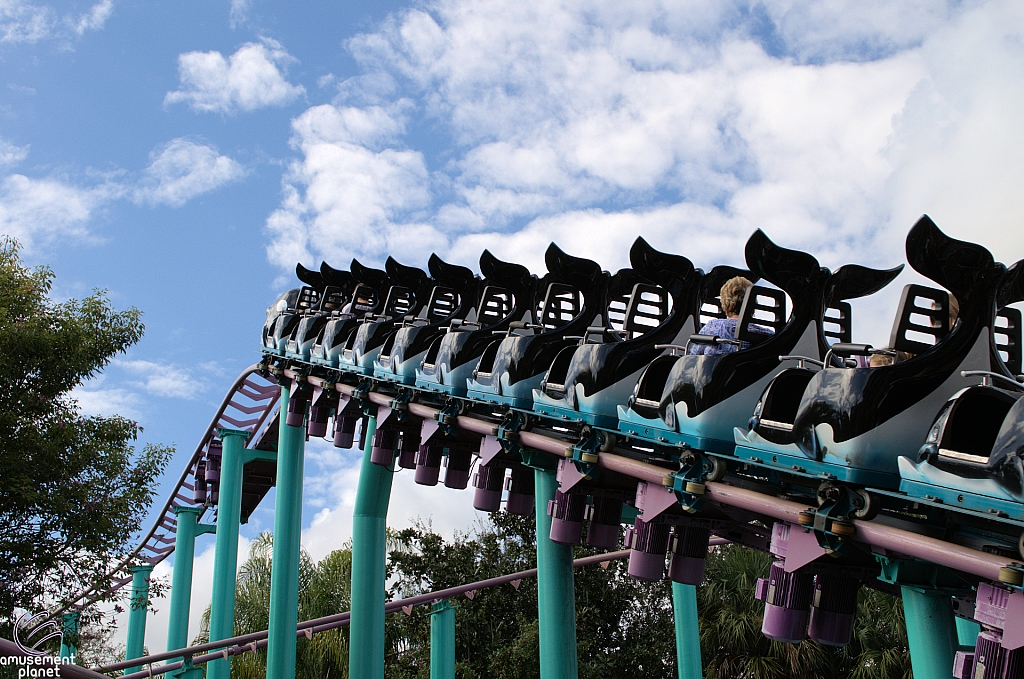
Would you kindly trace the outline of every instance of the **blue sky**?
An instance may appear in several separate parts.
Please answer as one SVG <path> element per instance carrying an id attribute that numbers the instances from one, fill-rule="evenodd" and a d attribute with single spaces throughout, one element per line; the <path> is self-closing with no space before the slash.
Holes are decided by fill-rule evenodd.
<path id="1" fill-rule="evenodd" d="M 186 458 L 234 375 L 255 360 L 263 310 L 291 280 L 294 263 L 345 265 L 352 256 L 377 264 L 390 252 L 406 263 L 424 265 L 430 252 L 473 266 L 483 247 L 542 271 L 542 250 L 552 240 L 613 270 L 625 265 L 628 245 L 640 233 L 660 249 L 686 254 L 699 266 L 740 262 L 744 239 L 758 226 L 781 244 L 814 252 L 828 267 L 850 262 L 889 267 L 903 261 L 902 238 L 917 216 L 927 211 L 949 234 L 983 243 L 1005 263 L 1024 258 L 1024 7 L 1018 2 L 719 0 L 676 2 L 547 2 L 540 0 L 290 3 L 255 0 L 176 2 L 0 0 L 0 231 L 20 238 L 28 262 L 51 264 L 58 276 L 57 296 L 78 297 L 103 287 L 119 307 L 133 305 L 145 311 L 146 338 L 78 394 L 86 412 L 123 413 L 142 422 L 147 440 L 176 444 Z M 307 466 L 304 544 L 318 557 L 347 540 L 356 472 L 354 455 L 311 443 Z M 474 520 L 468 492 L 446 503 L 400 476 L 391 520 L 398 526 L 421 514 L 444 532 L 469 528 Z M 855 308 L 858 337 L 884 342 L 900 285 L 914 278 L 908 272 L 890 291 Z M 272 524 L 271 497 L 242 533 L 249 538 Z"/>

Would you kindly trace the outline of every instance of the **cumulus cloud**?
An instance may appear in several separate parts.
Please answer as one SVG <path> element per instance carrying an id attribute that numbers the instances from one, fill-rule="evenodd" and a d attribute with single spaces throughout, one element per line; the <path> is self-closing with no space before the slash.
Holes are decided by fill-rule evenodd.
<path id="1" fill-rule="evenodd" d="M 67 14 L 59 21 L 56 10 L 46 5 L 39 5 L 23 0 L 0 0 L 0 44 L 31 44 L 47 39 L 67 39 L 82 36 L 85 32 L 102 29 L 113 10 L 113 0 L 102 0 L 94 5 L 85 13 L 77 16 Z"/>
<path id="2" fill-rule="evenodd" d="M 52 12 L 49 8 L 20 0 L 0 0 L 0 44 L 34 43 L 49 36 L 52 24 Z"/>
<path id="3" fill-rule="evenodd" d="M 180 89 L 166 94 L 165 104 L 187 103 L 194 111 L 230 113 L 238 111 L 250 111 L 269 106 L 283 106 L 304 95 L 305 89 L 300 85 L 293 85 L 285 79 L 284 68 L 294 60 L 278 42 L 265 38 L 257 43 L 247 43 L 227 58 L 218 51 L 181 53 L 178 58 Z"/>
<path id="4" fill-rule="evenodd" d="M 17 238 L 28 251 L 62 239 L 82 239 L 90 237 L 86 225 L 95 212 L 102 204 L 121 193 L 121 188 L 114 184 L 105 184 L 89 188 L 81 188 L 57 179 L 35 179 L 19 174 L 12 174 L 0 180 L 0 232 Z"/>
<path id="5" fill-rule="evenodd" d="M 243 168 L 234 160 L 217 152 L 215 148 L 182 138 L 176 138 L 151 153 L 151 162 L 134 192 L 135 201 L 153 204 L 164 204 L 176 207 L 183 205 L 190 199 L 241 178 L 245 173 Z"/>
<path id="6" fill-rule="evenodd" d="M 107 417 L 118 415 L 136 421 L 141 420 L 143 404 L 141 397 L 135 392 L 122 388 L 102 387 L 102 379 L 95 379 L 84 385 L 77 387 L 72 391 L 71 395 L 77 402 L 84 416 L 103 416 Z"/>
<path id="7" fill-rule="evenodd" d="M 0 137 L 0 168 L 17 164 L 27 157 L 29 148 L 28 146 L 19 147 Z"/>
<path id="8" fill-rule="evenodd" d="M 250 0 L 231 0 L 229 19 L 230 28 L 234 29 L 248 20 L 248 13 L 251 5 Z"/>
<path id="9" fill-rule="evenodd" d="M 623 265 L 631 238 L 641 233 L 659 247 L 688 254 L 700 267 L 742 260 L 742 243 L 754 228 L 763 228 L 784 245 L 811 250 L 829 267 L 850 261 L 888 267 L 902 260 L 902 236 L 920 214 L 927 211 L 953 236 L 982 241 L 1007 262 L 1024 256 L 1024 199 L 1016 188 L 1024 177 L 1024 135 L 1017 124 L 1024 110 L 1024 58 L 1018 46 L 1024 33 L 1024 7 L 1006 0 L 965 4 L 939 0 L 902 3 L 728 2 L 634 2 L 627 11 L 618 3 L 439 0 L 393 15 L 378 28 L 347 43 L 364 72 L 340 85 L 334 104 L 312 107 L 293 121 L 293 143 L 301 155 L 286 176 L 282 203 L 267 221 L 269 259 L 283 267 L 324 258 L 339 263 L 354 255 L 380 262 L 386 252 L 422 264 L 430 250 L 473 266 L 482 247 L 542 270 L 541 252 L 552 238 L 575 253 L 594 257 L 609 269 Z"/>
<path id="10" fill-rule="evenodd" d="M 144 360 L 115 360 L 113 364 L 124 370 L 133 378 L 132 385 L 156 396 L 175 398 L 191 399 L 207 389 L 208 385 L 206 381 L 195 376 L 192 371 L 186 368 Z"/>
<path id="11" fill-rule="evenodd" d="M 113 0 L 102 0 L 92 6 L 88 12 L 80 16 L 74 25 L 74 29 L 77 34 L 81 35 L 90 30 L 100 30 L 112 13 L 113 7 Z"/>

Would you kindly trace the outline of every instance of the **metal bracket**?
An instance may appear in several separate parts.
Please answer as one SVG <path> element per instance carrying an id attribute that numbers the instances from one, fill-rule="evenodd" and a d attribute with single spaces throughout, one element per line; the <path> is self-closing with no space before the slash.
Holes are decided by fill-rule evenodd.
<path id="1" fill-rule="evenodd" d="M 881 567 L 881 572 L 877 579 L 890 584 L 912 587 L 920 591 L 951 596 L 971 596 L 971 586 L 945 567 L 917 560 L 891 557 L 875 553 L 874 555 Z"/>
<path id="2" fill-rule="evenodd" d="M 675 472 L 668 472 L 663 479 L 663 485 L 675 493 L 679 503 L 685 511 L 692 514 L 700 511 L 703 505 L 703 497 L 705 490 L 705 482 L 712 473 L 716 471 L 720 463 L 712 458 L 687 447 L 680 453 L 679 458 L 680 469 Z"/>
<path id="3" fill-rule="evenodd" d="M 436 414 L 435 419 L 438 423 L 444 435 L 449 436 L 455 435 L 457 418 L 464 410 L 464 402 L 450 397 L 446 402 L 445 406 Z"/>
<path id="4" fill-rule="evenodd" d="M 364 417 L 376 416 L 377 406 L 369 400 L 369 394 L 373 389 L 374 383 L 371 379 L 364 378 L 359 381 L 352 394 L 352 400 L 356 402 L 363 412 Z"/>

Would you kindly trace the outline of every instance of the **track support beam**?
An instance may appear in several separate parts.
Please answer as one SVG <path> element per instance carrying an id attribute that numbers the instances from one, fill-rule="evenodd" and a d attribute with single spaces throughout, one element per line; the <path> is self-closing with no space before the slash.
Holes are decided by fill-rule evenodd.
<path id="1" fill-rule="evenodd" d="M 673 582 L 672 586 L 673 604 L 677 658 L 677 671 L 679 679 L 701 679 L 702 673 L 700 638 L 698 624 L 698 615 L 695 586 Z"/>
<path id="2" fill-rule="evenodd" d="M 554 499 L 558 484 L 553 470 L 535 468 L 535 489 L 537 548 L 540 679 L 576 679 L 578 672 L 576 638 L 575 598 L 572 547 L 555 543 L 550 538 L 551 517 L 547 513 L 548 502 Z"/>
<path id="3" fill-rule="evenodd" d="M 233 636 L 237 562 L 242 483 L 244 444 L 250 434 L 244 431 L 225 429 L 217 429 L 222 442 L 222 456 L 217 517 L 213 583 L 209 629 L 209 641 L 219 641 Z M 209 679 L 230 679 L 230 659 L 218 659 L 209 663 L 207 674 Z"/>
<path id="4" fill-rule="evenodd" d="M 80 613 L 76 611 L 61 614 L 62 634 L 62 640 L 59 653 L 61 658 L 67 658 L 71 663 L 75 663 L 75 659 L 77 654 L 77 645 L 79 638 L 79 633 Z"/>
<path id="5" fill-rule="evenodd" d="M 129 618 L 126 645 L 126 661 L 142 657 L 145 653 L 145 639 L 146 621 L 149 603 L 149 592 L 150 576 L 154 567 L 150 565 L 132 566 L 132 592 L 129 607 Z M 128 668 L 124 674 L 129 674 L 142 668 Z"/>
<path id="6" fill-rule="evenodd" d="M 447 598 L 434 604 L 431 615 L 430 638 L 430 679 L 455 679 L 455 608 Z"/>
<path id="7" fill-rule="evenodd" d="M 365 443 L 357 491 L 353 521 L 352 577 L 349 658 L 349 676 L 365 679 L 384 679 L 385 626 L 385 565 L 386 557 L 385 528 L 393 477 L 393 464 L 388 467 L 373 464 L 370 459 L 376 424 L 376 414 L 369 416 L 366 421 Z"/>
<path id="8" fill-rule="evenodd" d="M 167 651 L 183 648 L 188 645 L 188 629 L 193 573 L 193 567 L 198 518 L 202 511 L 200 507 L 186 506 L 174 507 L 177 524 L 175 537 L 174 563 L 170 598 Z"/>
<path id="9" fill-rule="evenodd" d="M 281 395 L 276 490 L 271 591 L 268 636 L 267 679 L 293 679 L 295 675 L 296 653 L 296 637 L 295 632 L 298 616 L 298 596 L 305 431 L 304 427 L 287 425 L 285 415 L 289 408 L 290 385 L 282 384 Z"/>

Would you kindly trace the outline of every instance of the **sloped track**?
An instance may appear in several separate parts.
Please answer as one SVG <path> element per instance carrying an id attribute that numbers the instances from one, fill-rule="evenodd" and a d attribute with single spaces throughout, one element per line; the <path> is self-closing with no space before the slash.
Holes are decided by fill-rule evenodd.
<path id="1" fill-rule="evenodd" d="M 254 364 L 242 371 L 225 396 L 191 456 L 154 523 L 135 549 L 128 554 L 101 580 L 64 603 L 58 614 L 70 610 L 83 608 L 116 592 L 130 583 L 133 577 L 125 571 L 132 564 L 156 566 L 174 551 L 177 522 L 174 508 L 185 506 L 197 506 L 192 497 L 195 487 L 197 462 L 208 453 L 211 443 L 217 438 L 216 431 L 222 428 L 243 430 L 251 433 L 246 447 L 267 450 L 276 450 L 276 441 L 272 441 L 280 395 L 280 387 L 272 376 L 261 373 L 261 364 Z M 210 507 L 203 506 L 200 520 L 210 514 Z"/>

